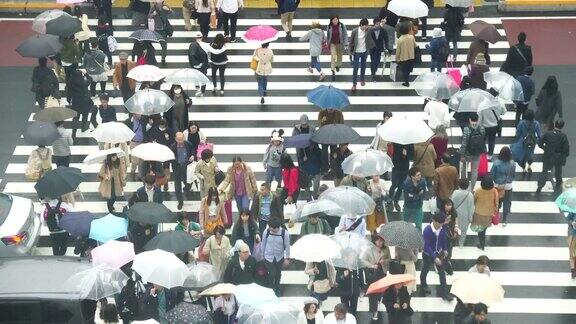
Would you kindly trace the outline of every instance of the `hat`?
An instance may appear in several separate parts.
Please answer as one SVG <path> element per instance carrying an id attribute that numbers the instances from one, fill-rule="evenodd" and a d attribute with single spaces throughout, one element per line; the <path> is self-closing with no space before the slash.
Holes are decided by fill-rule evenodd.
<path id="1" fill-rule="evenodd" d="M 308 297 L 304 299 L 304 303 L 305 305 L 310 304 L 314 304 L 318 305 L 319 303 L 317 299 L 313 297 Z"/>
<path id="2" fill-rule="evenodd" d="M 307 124 L 309 123 L 309 119 L 307 115 L 306 114 L 302 114 L 299 119 L 301 124 Z"/>
<path id="3" fill-rule="evenodd" d="M 283 142 L 284 139 L 282 138 L 283 132 L 283 130 L 281 129 L 277 131 L 275 130 L 272 132 L 271 141 L 278 141 Z"/>
<path id="4" fill-rule="evenodd" d="M 486 65 L 486 61 L 484 53 L 478 53 L 475 58 L 475 64 L 482 65 Z"/>
<path id="5" fill-rule="evenodd" d="M 442 37 L 442 29 L 440 28 L 434 28 L 432 32 L 432 36 L 433 38 L 437 38 Z"/>
<path id="6" fill-rule="evenodd" d="M 119 55 L 119 59 L 128 59 L 128 54 L 125 52 L 120 52 Z"/>

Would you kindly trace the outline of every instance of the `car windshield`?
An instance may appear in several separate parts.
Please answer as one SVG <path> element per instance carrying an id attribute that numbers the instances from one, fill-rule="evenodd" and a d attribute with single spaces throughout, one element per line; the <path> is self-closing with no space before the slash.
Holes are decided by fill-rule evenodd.
<path id="1" fill-rule="evenodd" d="M 2 194 L 0 194 L 0 226 L 4 223 L 7 217 L 10 212 L 12 204 L 12 200 L 10 196 Z"/>

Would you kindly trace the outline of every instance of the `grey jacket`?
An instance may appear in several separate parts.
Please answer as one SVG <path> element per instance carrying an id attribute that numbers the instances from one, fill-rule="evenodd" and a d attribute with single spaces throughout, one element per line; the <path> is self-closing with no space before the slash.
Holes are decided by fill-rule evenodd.
<path id="1" fill-rule="evenodd" d="M 348 45 L 348 37 L 347 30 L 345 24 L 341 23 L 339 23 L 340 31 L 339 37 L 340 39 L 340 43 L 343 47 L 347 47 Z M 327 43 L 331 45 L 332 35 L 332 25 L 330 24 L 327 28 L 326 35 L 327 33 Z"/>
<path id="2" fill-rule="evenodd" d="M 359 28 L 361 27 L 356 27 L 352 32 L 349 41 L 349 54 L 351 55 L 355 53 L 355 50 L 358 45 L 358 40 Z M 366 37 L 364 38 L 366 38 L 365 43 L 366 41 L 366 52 L 370 51 L 375 45 L 373 40 L 370 36 L 369 38 L 370 33 L 370 29 L 367 29 L 365 33 Z"/>
<path id="3" fill-rule="evenodd" d="M 83 64 L 86 70 L 89 75 L 98 75 L 106 72 L 105 65 L 106 55 L 101 50 L 97 49 L 92 49 L 84 54 L 83 60 Z"/>
<path id="4" fill-rule="evenodd" d="M 315 57 L 321 55 L 322 49 L 322 41 L 325 37 L 324 33 L 320 28 L 315 28 L 310 30 L 303 36 L 298 40 L 303 41 L 309 41 L 309 46 L 310 56 Z"/>
<path id="5" fill-rule="evenodd" d="M 494 109 L 485 109 L 479 112 L 478 114 L 479 116 L 478 123 L 485 128 L 496 127 L 498 124 L 498 120 L 502 118 L 501 116 L 502 116 L 506 114 L 506 108 L 501 104 L 498 108 Z"/>
<path id="6" fill-rule="evenodd" d="M 60 137 L 53 142 L 52 146 L 53 152 L 53 156 L 68 156 L 71 154 L 70 147 L 73 143 L 73 140 L 71 136 L 71 131 L 62 127 L 57 128 Z"/>

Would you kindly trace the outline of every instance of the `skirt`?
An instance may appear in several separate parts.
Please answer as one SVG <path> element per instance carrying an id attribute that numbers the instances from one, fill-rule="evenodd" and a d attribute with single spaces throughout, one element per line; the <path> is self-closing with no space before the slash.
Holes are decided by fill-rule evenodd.
<path id="1" fill-rule="evenodd" d="M 108 79 L 108 73 L 106 72 L 102 72 L 104 73 L 94 75 L 90 75 L 91 79 L 95 82 L 106 82 Z"/>

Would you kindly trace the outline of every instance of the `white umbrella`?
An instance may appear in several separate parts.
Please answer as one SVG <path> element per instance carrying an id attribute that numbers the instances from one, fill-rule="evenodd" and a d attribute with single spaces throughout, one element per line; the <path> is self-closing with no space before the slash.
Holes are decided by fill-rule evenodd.
<path id="1" fill-rule="evenodd" d="M 188 269 L 186 265 L 172 253 L 156 249 L 158 250 L 147 251 L 136 255 L 133 262 L 132 269 L 140 275 L 144 281 L 154 283 L 168 289 L 176 287 L 182 286 L 188 273 Z"/>
<path id="2" fill-rule="evenodd" d="M 370 215 L 374 211 L 375 203 L 371 197 L 361 190 L 355 187 L 347 186 L 338 186 L 326 190 L 320 195 L 319 200 L 324 199 L 330 200 L 336 203 L 344 210 L 345 214 L 360 216 Z"/>
<path id="3" fill-rule="evenodd" d="M 123 104 L 129 112 L 144 115 L 153 115 L 163 113 L 169 110 L 175 104 L 169 96 L 164 92 L 160 90 L 151 89 L 139 90 Z"/>
<path id="4" fill-rule="evenodd" d="M 473 4 L 473 0 L 444 0 L 444 3 L 453 7 L 466 8 Z"/>
<path id="5" fill-rule="evenodd" d="M 393 116 L 385 123 L 378 128 L 378 134 L 385 140 L 394 143 L 405 145 L 425 142 L 429 140 L 434 134 L 425 122 L 421 119 L 413 118 L 409 118 L 405 116 Z"/>
<path id="6" fill-rule="evenodd" d="M 100 300 L 98 299 L 105 298 L 120 293 L 129 278 L 121 270 L 103 266 L 98 266 L 76 273 L 65 282 L 65 286 L 66 286 L 79 292 L 81 299 Z"/>
<path id="7" fill-rule="evenodd" d="M 42 34 L 46 34 L 46 23 L 49 21 L 59 17 L 63 15 L 70 15 L 65 12 L 61 10 L 57 9 L 51 9 L 53 10 L 48 10 L 41 13 L 33 20 L 32 25 L 32 30 Z"/>
<path id="8" fill-rule="evenodd" d="M 480 89 L 473 88 L 460 91 L 453 95 L 449 102 L 449 108 L 455 111 L 460 112 L 479 112 L 486 109 L 493 109 L 499 107 L 501 105 L 497 98 L 488 92 Z"/>
<path id="9" fill-rule="evenodd" d="M 331 200 L 325 199 L 320 199 L 308 202 L 298 207 L 297 211 L 293 214 L 292 219 L 297 222 L 307 221 L 308 216 L 320 213 L 322 213 L 333 216 L 339 216 L 343 215 L 347 212 L 342 208 L 335 202 Z"/>
<path id="10" fill-rule="evenodd" d="M 117 147 L 112 148 L 95 152 L 88 155 L 87 155 L 83 161 L 83 163 L 89 164 L 93 164 L 100 163 L 106 160 L 107 156 L 112 154 L 116 154 L 119 157 L 123 157 L 125 153 L 124 152 L 121 148 Z"/>
<path id="11" fill-rule="evenodd" d="M 200 293 L 201 296 L 217 296 L 225 294 L 233 294 L 236 288 L 236 285 L 229 283 L 219 283 L 205 290 Z"/>
<path id="12" fill-rule="evenodd" d="M 141 159 L 145 161 L 149 161 L 164 162 L 176 159 L 172 150 L 166 146 L 158 143 L 152 142 L 154 143 L 147 143 L 141 144 L 132 149 L 131 154 L 133 156 Z"/>
<path id="13" fill-rule="evenodd" d="M 165 82 L 183 85 L 186 84 L 194 84 L 205 85 L 209 83 L 210 81 L 204 74 L 199 71 L 195 69 L 188 68 L 184 68 L 176 71 L 166 76 L 164 80 Z"/>
<path id="14" fill-rule="evenodd" d="M 465 273 L 455 278 L 453 282 L 450 293 L 458 297 L 464 303 L 469 303 L 474 304 L 479 303 L 483 303 L 489 306 L 493 304 L 503 302 L 505 292 L 501 285 L 494 281 L 492 278 L 485 274 L 475 273 Z"/>
<path id="15" fill-rule="evenodd" d="M 245 324 L 280 324 L 297 323 L 299 312 L 301 312 L 301 308 L 293 304 L 283 301 L 277 301 L 254 307 L 242 305 L 241 306 L 238 312 L 239 316 L 239 322 Z"/>
<path id="16" fill-rule="evenodd" d="M 449 99 L 453 95 L 460 90 L 458 85 L 457 85 L 452 77 L 447 74 L 438 72 L 427 72 L 417 76 L 415 81 L 412 84 L 413 87 L 420 96 L 438 100 Z"/>
<path id="17" fill-rule="evenodd" d="M 278 298 L 272 289 L 261 286 L 255 283 L 245 284 L 237 285 L 234 291 L 234 294 L 239 304 L 245 304 L 252 307 L 255 307 L 262 304 L 271 302 L 279 300 Z"/>
<path id="18" fill-rule="evenodd" d="M 121 122 L 107 122 L 98 125 L 92 133 L 92 135 L 98 142 L 115 144 L 128 142 L 132 140 L 135 134 L 128 126 Z"/>
<path id="19" fill-rule="evenodd" d="M 164 77 L 163 71 L 159 68 L 153 65 L 149 65 L 145 64 L 145 65 L 136 66 L 128 72 L 127 77 L 140 82 L 147 81 L 154 81 L 154 82 L 158 81 Z"/>
<path id="20" fill-rule="evenodd" d="M 524 101 L 524 96 L 523 89 L 521 83 L 517 79 L 505 72 L 499 71 L 490 71 L 484 73 L 484 80 L 488 83 L 488 88 L 492 88 L 498 92 L 498 97 L 506 100 L 519 101 Z"/>
<path id="21" fill-rule="evenodd" d="M 358 151 L 347 157 L 342 163 L 342 168 L 345 174 L 347 174 L 362 177 L 367 177 L 375 175 L 380 175 L 393 169 L 393 163 L 390 157 L 384 152 L 369 148 L 365 150 Z"/>
<path id="22" fill-rule="evenodd" d="M 426 4 L 419 0 L 394 0 L 389 3 L 387 9 L 399 16 L 403 17 L 412 18 L 417 18 L 424 17 L 428 16 L 428 12 L 429 10 Z"/>
<path id="23" fill-rule="evenodd" d="M 337 243 L 328 236 L 321 234 L 309 234 L 303 236 L 294 243 L 291 248 L 290 251 L 291 258 L 307 262 L 320 262 L 339 257 L 341 248 Z"/>

